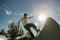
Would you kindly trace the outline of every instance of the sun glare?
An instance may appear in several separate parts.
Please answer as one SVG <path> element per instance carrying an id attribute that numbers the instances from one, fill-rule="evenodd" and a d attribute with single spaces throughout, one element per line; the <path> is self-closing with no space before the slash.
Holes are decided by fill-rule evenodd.
<path id="1" fill-rule="evenodd" d="M 45 21 L 46 19 L 46 15 L 42 14 L 41 13 L 38 17 L 38 20 L 41 21 Z"/>

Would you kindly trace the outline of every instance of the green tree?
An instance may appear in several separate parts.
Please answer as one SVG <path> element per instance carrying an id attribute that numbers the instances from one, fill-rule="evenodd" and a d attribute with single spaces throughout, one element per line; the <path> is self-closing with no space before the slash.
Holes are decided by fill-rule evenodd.
<path id="1" fill-rule="evenodd" d="M 13 22 L 12 22 L 8 25 L 9 31 L 8 29 L 8 34 L 11 39 L 15 38 L 19 36 L 22 36 L 24 33 L 22 29 L 17 26 L 19 25 L 17 25 Z"/>

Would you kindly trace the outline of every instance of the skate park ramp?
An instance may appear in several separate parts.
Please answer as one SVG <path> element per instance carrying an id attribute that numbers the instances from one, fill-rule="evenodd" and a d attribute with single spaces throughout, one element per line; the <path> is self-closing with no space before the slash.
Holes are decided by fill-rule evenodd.
<path id="1" fill-rule="evenodd" d="M 39 37 L 37 37 L 33 40 L 60 40 L 60 26 L 53 18 L 49 17 L 48 19 L 47 17 L 47 20 L 45 24 L 43 29 L 38 36 Z"/>

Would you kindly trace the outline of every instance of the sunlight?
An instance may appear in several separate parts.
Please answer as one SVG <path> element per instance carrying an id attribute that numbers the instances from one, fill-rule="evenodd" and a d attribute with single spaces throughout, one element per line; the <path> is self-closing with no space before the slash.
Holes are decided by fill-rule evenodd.
<path id="1" fill-rule="evenodd" d="M 44 21 L 46 20 L 46 15 L 42 14 L 41 13 L 38 17 L 38 20 L 43 22 Z"/>
<path id="2" fill-rule="evenodd" d="M 4 35 L 0 35 L 0 40 L 6 40 L 6 37 Z"/>

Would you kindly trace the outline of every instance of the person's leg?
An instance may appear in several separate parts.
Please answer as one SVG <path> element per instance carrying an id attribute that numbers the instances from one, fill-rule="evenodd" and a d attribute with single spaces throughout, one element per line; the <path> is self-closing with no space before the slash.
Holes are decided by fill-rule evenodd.
<path id="1" fill-rule="evenodd" d="M 29 33 L 32 38 L 35 38 L 33 34 L 30 29 L 30 25 L 28 24 L 23 27 L 29 32 Z"/>
<path id="2" fill-rule="evenodd" d="M 35 37 L 31 31 L 29 31 L 30 36 L 33 38 L 35 38 Z"/>
<path id="3" fill-rule="evenodd" d="M 30 24 L 30 27 L 33 27 L 37 32 L 37 27 L 32 23 L 28 23 Z"/>

